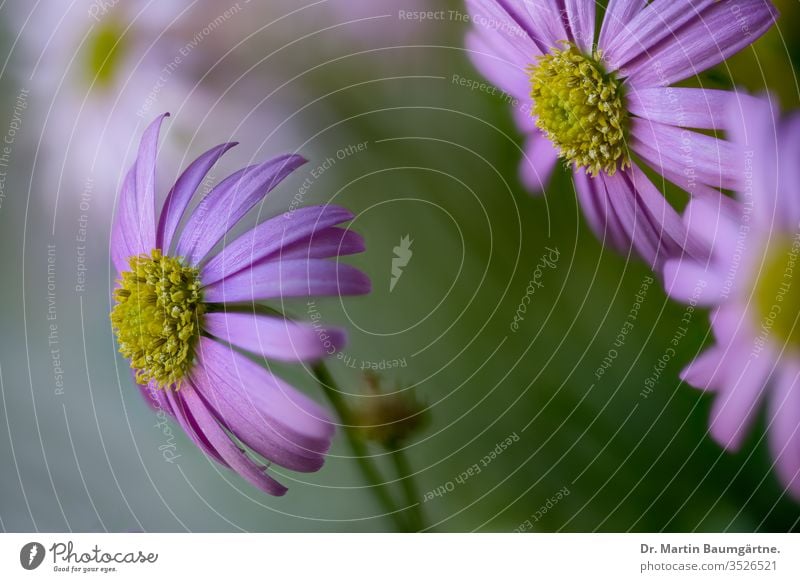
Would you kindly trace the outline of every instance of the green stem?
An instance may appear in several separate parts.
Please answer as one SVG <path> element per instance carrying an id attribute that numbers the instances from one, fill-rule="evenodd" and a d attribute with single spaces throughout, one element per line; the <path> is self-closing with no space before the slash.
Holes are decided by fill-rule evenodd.
<path id="1" fill-rule="evenodd" d="M 320 386 L 339 417 L 345 437 L 357 463 L 365 479 L 371 485 L 370 489 L 376 496 L 378 501 L 386 513 L 393 521 L 397 530 L 404 531 L 409 530 L 395 504 L 385 482 L 371 460 L 366 445 L 359 436 L 351 412 L 324 363 L 318 363 L 312 367 L 314 373 Z"/>
<path id="2" fill-rule="evenodd" d="M 399 447 L 391 447 L 391 457 L 399 478 L 405 498 L 407 506 L 407 518 L 412 531 L 417 532 L 424 530 L 426 526 L 420 500 L 419 492 L 414 479 L 410 463 L 404 450 Z"/>

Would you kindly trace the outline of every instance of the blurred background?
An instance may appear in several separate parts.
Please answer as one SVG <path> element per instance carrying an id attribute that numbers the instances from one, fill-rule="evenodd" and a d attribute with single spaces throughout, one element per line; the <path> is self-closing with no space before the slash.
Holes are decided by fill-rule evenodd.
<path id="1" fill-rule="evenodd" d="M 249 223 L 299 204 L 331 202 L 349 207 L 358 215 L 351 226 L 367 239 L 367 253 L 345 259 L 370 274 L 375 291 L 366 297 L 315 301 L 324 321 L 349 327 L 351 342 L 329 367 L 355 403 L 368 392 L 364 369 L 378 371 L 384 390 L 413 394 L 426 408 L 427 424 L 406 443 L 427 522 L 435 531 L 784 531 L 800 529 L 800 506 L 784 494 L 773 474 L 760 420 L 741 453 L 726 454 L 706 435 L 710 398 L 678 381 L 678 371 L 709 341 L 706 313 L 670 303 L 642 264 L 605 250 L 586 228 L 567 173 L 558 170 L 544 197 L 529 196 L 516 173 L 522 142 L 503 97 L 483 87 L 462 46 L 467 25 L 463 2 L 438 0 L 292 0 L 159 3 L 133 0 L 6 2 L 0 8 L 2 63 L 0 70 L 0 132 L 4 137 L 0 195 L 0 530 L 12 531 L 390 531 L 340 434 L 324 469 L 310 476 L 278 471 L 290 490 L 284 498 L 269 498 L 208 459 L 172 424 L 163 422 L 144 403 L 116 349 L 108 321 L 113 275 L 108 254 L 110 225 L 121 176 L 133 160 L 142 129 L 160 112 L 169 111 L 159 158 L 158 190 L 162 198 L 182 168 L 198 154 L 225 140 L 242 142 L 215 169 L 204 189 L 241 166 L 284 152 L 300 152 L 311 161 L 271 194 Z M 688 84 L 775 92 L 786 108 L 798 106 L 797 66 L 800 61 L 800 2 L 777 0 L 783 24 L 737 56 Z M 269 365 L 322 403 L 309 369 Z M 393 251 L 407 236 L 412 256 L 391 288 Z M 388 479 L 395 479 L 384 450 L 370 448 Z M 304 300 L 288 306 L 299 317 L 309 316 Z M 678 207 L 686 202 L 680 193 L 670 192 Z M 433 18 L 417 18 L 420 11 L 436 11 Z"/>

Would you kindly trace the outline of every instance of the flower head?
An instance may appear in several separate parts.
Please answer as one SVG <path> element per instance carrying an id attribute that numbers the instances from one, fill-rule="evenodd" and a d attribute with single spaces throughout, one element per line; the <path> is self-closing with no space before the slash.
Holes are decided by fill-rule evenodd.
<path id="1" fill-rule="evenodd" d="M 355 232 L 335 226 L 353 218 L 350 212 L 337 206 L 308 206 L 267 220 L 228 243 L 227 233 L 279 183 L 306 160 L 290 154 L 239 170 L 218 184 L 190 213 L 189 204 L 210 168 L 234 143 L 214 147 L 189 165 L 170 190 L 159 215 L 155 211 L 155 163 L 159 130 L 165 115 L 160 116 L 145 130 L 135 163 L 124 180 L 112 233 L 112 259 L 119 274 L 111 317 L 120 352 L 129 360 L 137 382 L 153 406 L 175 417 L 186 432 L 205 453 L 268 493 L 282 495 L 287 489 L 265 472 L 266 464 L 273 463 L 297 471 L 316 471 L 322 466 L 334 429 L 324 409 L 240 352 L 286 361 L 315 361 L 344 345 L 344 330 L 327 329 L 324 342 L 317 327 L 264 312 L 255 303 L 305 296 L 367 294 L 371 283 L 359 270 L 326 259 L 363 251 L 363 241 Z M 186 214 L 185 227 L 177 233 Z"/>
<path id="2" fill-rule="evenodd" d="M 729 143 L 697 130 L 718 130 L 721 111 L 731 92 L 670 86 L 710 68 L 756 40 L 773 24 L 777 12 L 769 0 L 610 0 L 596 35 L 596 3 L 592 0 L 467 0 L 474 25 L 466 40 L 474 65 L 492 82 L 515 99 L 515 119 L 528 138 L 520 178 L 535 193 L 543 190 L 559 158 L 572 169 L 576 191 L 587 221 L 597 236 L 621 252 L 634 251 L 655 267 L 671 256 L 686 254 L 702 259 L 708 249 L 684 228 L 680 218 L 640 167 L 645 165 L 690 194 L 718 198 L 719 190 L 739 186 Z"/>
<path id="3" fill-rule="evenodd" d="M 800 295 L 800 204 L 797 198 L 798 169 L 797 160 L 800 153 L 800 113 L 785 120 L 776 119 L 773 103 L 767 98 L 755 99 L 744 96 L 730 108 L 729 121 L 739 165 L 747 178 L 738 194 L 739 205 L 712 205 L 706 200 L 692 201 L 683 215 L 689 229 L 704 237 L 713 247 L 713 254 L 707 262 L 674 259 L 664 263 L 665 288 L 673 298 L 713 306 L 711 318 L 715 344 L 698 356 L 681 374 L 687 383 L 715 394 L 710 421 L 710 434 L 723 446 L 734 451 L 741 446 L 762 402 L 767 401 L 769 441 L 778 475 L 794 497 L 800 498 Z"/>

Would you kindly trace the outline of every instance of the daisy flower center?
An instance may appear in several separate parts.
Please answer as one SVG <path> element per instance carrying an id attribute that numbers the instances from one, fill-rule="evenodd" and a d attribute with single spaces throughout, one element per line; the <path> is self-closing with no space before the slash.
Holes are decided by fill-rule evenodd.
<path id="1" fill-rule="evenodd" d="M 88 80 L 104 88 L 112 83 L 125 54 L 126 42 L 124 27 L 113 19 L 109 18 L 101 25 L 95 28 L 87 41 L 86 48 L 86 69 Z"/>
<path id="2" fill-rule="evenodd" d="M 623 104 L 622 85 L 613 74 L 605 72 L 597 52 L 592 57 L 584 55 L 573 43 L 564 42 L 561 50 L 555 49 L 550 53 L 539 58 L 538 62 L 528 67 L 533 103 L 533 114 L 537 119 L 536 123 L 560 151 L 560 156 L 577 167 L 583 167 L 593 177 L 602 171 L 612 176 L 618 169 L 631 165 L 625 147 L 625 131 L 627 112 Z"/>
<path id="3" fill-rule="evenodd" d="M 154 380 L 161 388 L 181 382 L 193 364 L 196 346 L 200 333 L 200 321 L 205 309 L 202 299 L 199 269 L 185 265 L 182 259 L 166 256 L 157 248 L 147 255 L 129 257 L 130 270 L 122 273 L 118 288 L 114 292 L 115 305 L 110 317 L 122 354 L 129 359 L 136 372 L 136 381 L 142 385 Z"/>
<path id="4" fill-rule="evenodd" d="M 793 277 L 800 258 L 800 238 L 791 239 L 787 237 L 771 244 L 765 257 L 761 273 L 758 277 L 754 292 L 754 300 L 760 320 L 758 324 L 773 333 L 779 340 L 796 348 L 800 348 L 800 324 L 796 322 L 800 307 L 800 279 Z"/>

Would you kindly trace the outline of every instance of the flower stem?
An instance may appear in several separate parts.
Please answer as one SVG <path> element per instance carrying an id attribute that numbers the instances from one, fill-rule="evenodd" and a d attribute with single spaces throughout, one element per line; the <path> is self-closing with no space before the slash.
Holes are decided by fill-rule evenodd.
<path id="1" fill-rule="evenodd" d="M 403 519 L 390 493 L 386 483 L 371 460 L 366 445 L 359 437 L 350 410 L 340 392 L 337 388 L 332 376 L 324 363 L 319 363 L 312 366 L 313 372 L 323 391 L 339 417 L 345 437 L 357 463 L 365 479 L 369 484 L 372 491 L 388 516 L 393 520 L 396 528 L 400 531 L 409 531 L 409 527 Z"/>
<path id="2" fill-rule="evenodd" d="M 420 532 L 426 528 L 424 517 L 420 501 L 419 493 L 415 483 L 410 463 L 404 449 L 397 447 L 391 447 L 391 457 L 401 483 L 407 506 L 407 517 L 411 530 L 415 532 Z"/>

